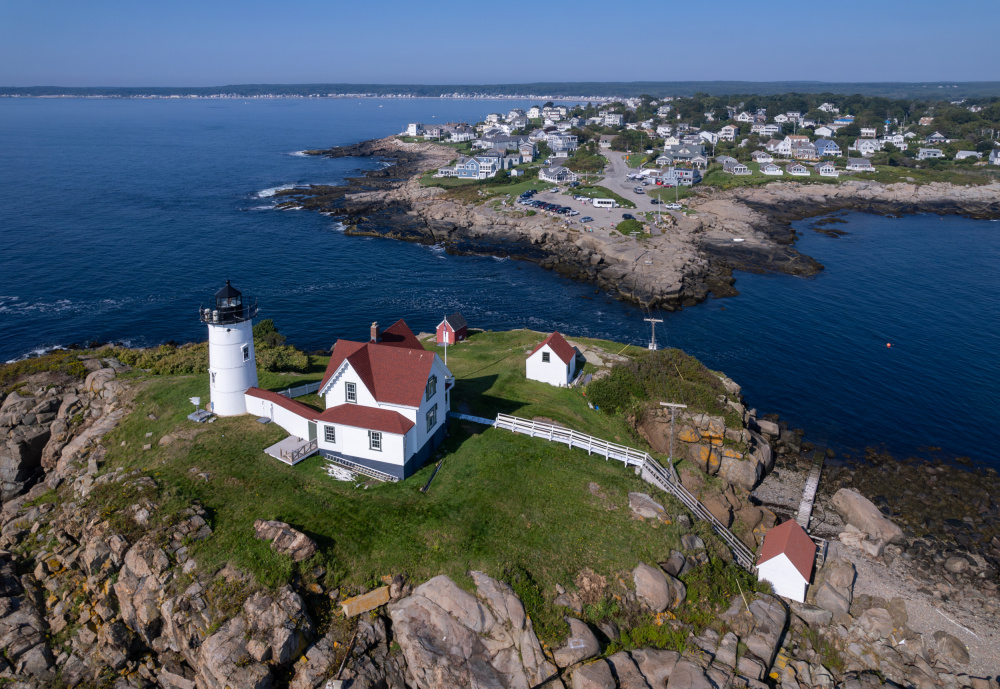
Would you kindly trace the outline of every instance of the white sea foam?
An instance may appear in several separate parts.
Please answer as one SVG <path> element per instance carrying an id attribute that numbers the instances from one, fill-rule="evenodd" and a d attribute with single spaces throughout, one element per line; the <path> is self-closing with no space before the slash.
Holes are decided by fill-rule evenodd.
<path id="1" fill-rule="evenodd" d="M 296 188 L 296 185 L 292 184 L 288 184 L 265 189 L 257 192 L 256 194 L 257 198 L 266 198 L 273 197 L 277 192 Z"/>
<path id="2" fill-rule="evenodd" d="M 290 153 L 289 154 L 289 155 L 299 157 L 308 157 L 308 156 L 305 151 L 295 151 Z"/>

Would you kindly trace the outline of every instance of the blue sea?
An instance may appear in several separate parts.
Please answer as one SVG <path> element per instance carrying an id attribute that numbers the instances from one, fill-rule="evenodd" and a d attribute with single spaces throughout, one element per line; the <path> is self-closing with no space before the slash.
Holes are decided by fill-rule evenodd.
<path id="1" fill-rule="evenodd" d="M 346 237 L 336 219 L 304 211 L 274 211 L 273 189 L 312 183 L 333 184 L 383 163 L 376 160 L 309 158 L 302 149 L 348 144 L 401 131 L 407 122 L 472 120 L 519 105 L 511 101 L 455 100 L 150 100 L 0 99 L 0 362 L 70 343 L 122 342 L 137 346 L 205 339 L 195 312 L 226 279 L 260 301 L 261 309 L 293 343 L 307 349 L 326 349 L 338 338 L 364 338 L 373 319 L 386 323 L 402 317 L 417 331 L 432 329 L 444 313 L 460 310 L 474 327 L 504 329 L 524 326 L 646 345 L 650 333 L 641 310 L 526 262 L 448 255 L 440 248 L 383 239 Z M 851 213 L 838 228 L 850 234 L 837 239 L 812 231 L 813 221 L 801 221 L 799 248 L 827 266 L 817 278 L 736 274 L 741 295 L 666 314 L 658 332 L 659 345 L 680 347 L 740 382 L 751 407 L 781 415 L 813 440 L 853 454 L 867 445 L 882 445 L 893 452 L 968 457 L 1000 468 L 994 433 L 1000 426 L 995 390 L 1000 376 L 1000 303 L 994 293 L 1000 267 L 1000 222 L 920 215 L 893 219 Z"/>

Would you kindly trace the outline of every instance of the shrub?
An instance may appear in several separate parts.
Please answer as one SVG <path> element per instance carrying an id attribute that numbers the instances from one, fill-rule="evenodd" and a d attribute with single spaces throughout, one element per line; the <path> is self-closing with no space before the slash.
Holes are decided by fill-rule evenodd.
<path id="1" fill-rule="evenodd" d="M 36 373 L 52 371 L 60 372 L 82 380 L 87 374 L 87 370 L 75 353 L 67 351 L 56 351 L 44 355 L 0 365 L 0 389 L 6 388 L 22 377 Z"/>
<path id="2" fill-rule="evenodd" d="M 631 369 L 616 365 L 608 376 L 594 381 L 587 387 L 587 395 L 590 401 L 603 411 L 610 414 L 629 411 L 638 399 L 645 399 L 645 392 Z"/>
<path id="3" fill-rule="evenodd" d="M 630 220 L 622 220 L 616 227 L 616 230 L 622 234 L 627 236 L 632 232 L 644 233 L 645 231 L 644 226 L 637 220 Z"/>
<path id="4" fill-rule="evenodd" d="M 726 392 L 719 377 L 694 358 L 677 349 L 638 352 L 631 361 L 614 365 L 609 376 L 592 382 L 587 388 L 587 396 L 596 405 L 608 413 L 625 412 L 639 414 L 646 400 L 679 402 L 689 405 L 691 411 L 702 411 L 726 417 L 727 423 L 737 427 L 740 422 L 734 410 L 718 400 Z"/>

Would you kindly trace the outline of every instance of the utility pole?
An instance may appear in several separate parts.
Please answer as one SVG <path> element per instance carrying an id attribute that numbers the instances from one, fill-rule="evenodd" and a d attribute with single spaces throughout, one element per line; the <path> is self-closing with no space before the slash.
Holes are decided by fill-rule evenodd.
<path id="1" fill-rule="evenodd" d="M 651 339 L 647 349 L 654 351 L 658 349 L 657 344 L 655 337 L 655 323 L 663 323 L 663 320 L 650 317 L 651 318 L 645 318 L 644 320 L 651 323 Z"/>
<path id="2" fill-rule="evenodd" d="M 638 260 L 637 247 L 637 235 L 640 233 L 637 231 L 629 232 L 633 239 L 634 262 Z"/>
<path id="3" fill-rule="evenodd" d="M 677 408 L 687 408 L 687 405 L 683 404 L 660 402 L 661 406 L 669 407 L 671 411 L 671 425 L 670 448 L 670 470 L 675 480 L 679 480 L 673 463 L 674 457 L 673 453 L 674 449 L 674 440 L 675 412 Z"/>

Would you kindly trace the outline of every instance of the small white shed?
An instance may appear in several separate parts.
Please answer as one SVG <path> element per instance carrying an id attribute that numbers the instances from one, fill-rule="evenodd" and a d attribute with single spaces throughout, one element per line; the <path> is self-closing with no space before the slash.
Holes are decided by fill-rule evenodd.
<path id="1" fill-rule="evenodd" d="M 811 577 L 817 548 L 814 542 L 800 525 L 792 519 L 773 528 L 765 535 L 758 563 L 758 580 L 769 582 L 777 595 L 799 602 L 804 602 L 807 588 Z"/>
<path id="2" fill-rule="evenodd" d="M 577 352 L 575 348 L 571 346 L 559 332 L 553 332 L 534 349 L 526 360 L 526 377 L 530 380 L 535 380 L 557 386 L 568 386 L 574 379 L 576 375 L 576 362 Z"/>

